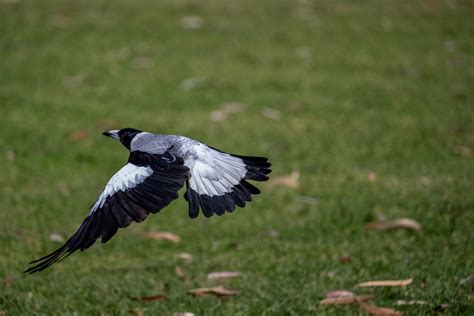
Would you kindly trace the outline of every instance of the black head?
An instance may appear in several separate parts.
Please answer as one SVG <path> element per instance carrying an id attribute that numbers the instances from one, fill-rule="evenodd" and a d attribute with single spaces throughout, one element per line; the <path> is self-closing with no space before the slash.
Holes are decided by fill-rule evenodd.
<path id="1" fill-rule="evenodd" d="M 120 141 L 126 148 L 130 150 L 130 146 L 131 142 L 136 135 L 142 132 L 142 131 L 137 129 L 131 128 L 123 128 L 125 129 L 117 130 L 110 130 L 103 133 L 103 135 L 113 138 Z"/>

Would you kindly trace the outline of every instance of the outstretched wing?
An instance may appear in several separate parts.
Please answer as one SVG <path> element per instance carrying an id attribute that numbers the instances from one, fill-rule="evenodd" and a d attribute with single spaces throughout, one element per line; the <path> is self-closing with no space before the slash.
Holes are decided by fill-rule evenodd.
<path id="1" fill-rule="evenodd" d="M 111 178 L 97 200 L 92 206 L 89 213 L 76 233 L 68 239 L 64 245 L 50 254 L 31 262 L 35 265 L 24 271 L 30 273 L 38 272 L 63 259 L 77 250 L 83 251 L 93 245 L 98 238 L 104 243 L 114 236 L 118 229 L 129 226 L 132 221 L 141 222 L 151 213 L 156 213 L 178 197 L 177 193 L 185 183 L 189 169 L 183 165 L 183 159 L 176 157 L 168 152 L 161 154 L 151 154 L 135 151 L 130 153 L 129 162 Z"/>
<path id="2" fill-rule="evenodd" d="M 260 190 L 246 180 L 263 181 L 268 180 L 268 175 L 271 171 L 269 162 L 267 158 L 261 157 L 239 156 L 223 152 L 200 143 L 195 143 L 188 151 L 185 157 L 184 163 L 190 170 L 190 175 L 187 183 L 187 190 L 185 194 L 185 198 L 189 204 L 189 216 L 193 218 L 197 217 L 200 209 L 207 218 L 214 214 L 223 215 L 226 211 L 231 212 L 235 210 L 236 205 L 240 207 L 244 207 L 247 201 L 251 201 L 253 194 L 259 194 Z"/>

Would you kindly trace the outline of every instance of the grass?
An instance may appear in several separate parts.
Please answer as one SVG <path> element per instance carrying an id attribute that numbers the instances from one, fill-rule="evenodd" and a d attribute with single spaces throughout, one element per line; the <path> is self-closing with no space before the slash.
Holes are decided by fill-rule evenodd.
<path id="1" fill-rule="evenodd" d="M 376 294 L 375 305 L 394 308 L 407 314 L 425 314 L 446 303 L 445 315 L 473 314 L 474 140 L 474 47 L 473 4 L 469 1 L 236 1 L 174 1 L 0 1 L 0 276 L 5 281 L 0 291 L 0 314 L 89 315 L 169 314 L 187 311 L 198 315 L 321 314 L 360 314 L 358 307 L 323 307 L 317 304 L 328 290 L 343 289 Z M 273 177 L 301 171 L 300 189 L 259 185 L 264 192 L 247 207 L 220 218 L 190 220 L 182 197 L 156 216 L 122 231 L 110 242 L 76 254 L 41 274 L 23 275 L 27 262 L 60 246 L 47 238 L 51 234 L 72 235 L 110 176 L 126 162 L 127 150 L 99 134 L 105 129 L 131 126 L 158 133 L 184 134 L 223 150 L 248 155 L 267 155 L 273 163 Z M 188 289 L 216 284 L 205 279 L 209 271 L 243 271 L 244 277 L 226 281 L 224 286 L 241 292 L 238 296 L 222 299 L 211 296 L 197 299 L 186 294 Z M 422 231 L 368 231 L 364 225 L 382 214 L 388 218 L 409 217 L 420 221 Z M 414 277 L 413 283 L 405 288 L 361 290 L 354 287 L 360 282 L 381 279 L 402 279 Z M 221 123 L 210 120 L 210 112 L 228 102 L 241 102 L 247 109 Z M 181 235 L 182 243 L 175 244 L 142 239 L 142 232 L 166 230 Z M 166 300 L 153 303 L 135 302 L 129 297 L 166 293 Z M 200 16 L 203 23 L 197 30 L 183 27 L 183 17 Z M 260 113 L 266 106 L 280 111 L 281 119 L 275 122 Z M 424 300 L 428 305 L 396 306 L 396 300 Z M 74 141 L 70 135 L 79 130 L 89 133 L 84 141 Z M 191 264 L 175 258 L 182 251 L 195 256 Z M 175 275 L 175 266 L 181 266 L 189 275 L 184 281 Z M 271 229 L 278 231 L 278 237 L 266 237 L 261 234 Z M 352 262 L 343 265 L 338 258 L 348 254 Z M 318 203 L 301 203 L 306 195 Z M 377 174 L 374 182 L 367 179 L 370 172 Z"/>

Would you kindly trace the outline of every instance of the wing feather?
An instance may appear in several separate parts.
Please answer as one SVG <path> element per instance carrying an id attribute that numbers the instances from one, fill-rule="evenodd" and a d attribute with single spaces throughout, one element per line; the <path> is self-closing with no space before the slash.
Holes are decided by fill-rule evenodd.
<path id="1" fill-rule="evenodd" d="M 184 151 L 184 164 L 189 167 L 189 178 L 187 182 L 187 189 L 185 197 L 189 204 L 189 214 L 191 218 L 197 217 L 200 208 L 205 216 L 210 218 L 213 214 L 222 215 L 227 211 L 230 212 L 234 211 L 236 206 L 244 207 L 247 202 L 252 200 L 252 195 L 259 194 L 260 190 L 246 180 L 264 181 L 268 179 L 267 175 L 272 171 L 268 168 L 271 166 L 267 158 L 260 157 L 238 156 L 226 153 L 197 142 L 195 142 Z"/>
<path id="2" fill-rule="evenodd" d="M 120 228 L 128 227 L 133 221 L 141 222 L 151 213 L 156 213 L 178 197 L 177 193 L 184 184 L 188 176 L 189 169 L 183 165 L 184 161 L 176 157 L 170 157 L 169 153 L 152 155 L 140 152 L 132 152 L 129 159 L 129 163 L 117 172 L 109 181 L 97 200 L 92 206 L 89 213 L 75 234 L 68 239 L 65 244 L 53 252 L 30 263 L 35 264 L 24 272 L 32 273 L 44 270 L 53 264 L 62 260 L 77 250 L 83 251 L 93 245 L 98 238 L 104 243 L 112 238 Z"/>

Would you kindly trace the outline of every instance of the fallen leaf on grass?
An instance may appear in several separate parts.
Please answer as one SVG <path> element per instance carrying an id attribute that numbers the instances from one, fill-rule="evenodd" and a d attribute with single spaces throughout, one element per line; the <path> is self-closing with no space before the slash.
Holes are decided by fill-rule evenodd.
<path id="1" fill-rule="evenodd" d="M 178 313 L 173 313 L 173 316 L 195 316 L 195 314 L 190 312 L 176 312 Z"/>
<path id="2" fill-rule="evenodd" d="M 16 157 L 16 153 L 12 150 L 7 150 L 6 155 L 7 159 L 10 161 L 15 161 Z"/>
<path id="3" fill-rule="evenodd" d="M 186 16 L 181 19 L 181 25 L 184 29 L 193 30 L 200 29 L 204 24 L 204 19 L 198 16 Z"/>
<path id="4" fill-rule="evenodd" d="M 346 254 L 339 256 L 339 262 L 343 264 L 346 264 L 351 262 L 352 260 L 351 256 L 347 254 Z"/>
<path id="5" fill-rule="evenodd" d="M 3 278 L 3 280 L 4 288 L 8 290 L 11 288 L 15 281 L 15 278 L 11 276 L 8 275 Z"/>
<path id="6" fill-rule="evenodd" d="M 50 235 L 49 238 L 51 241 L 61 242 L 61 243 L 65 241 L 64 237 L 58 234 L 53 233 L 53 234 Z"/>
<path id="7" fill-rule="evenodd" d="M 179 259 L 180 259 L 187 261 L 192 261 L 193 257 L 192 255 L 188 253 L 183 252 L 178 254 L 175 256 Z"/>
<path id="8" fill-rule="evenodd" d="M 459 281 L 459 285 L 474 285 L 474 275 L 470 275 L 464 278 Z"/>
<path id="9" fill-rule="evenodd" d="M 413 279 L 414 278 L 409 278 L 411 279 L 397 280 L 382 280 L 365 282 L 358 284 L 357 287 L 403 287 L 408 285 L 412 283 Z"/>
<path id="10" fill-rule="evenodd" d="M 147 296 L 137 297 L 131 297 L 130 299 L 135 301 L 148 302 L 154 302 L 163 300 L 165 298 L 165 294 L 158 294 L 156 295 Z"/>
<path id="11" fill-rule="evenodd" d="M 469 147 L 463 146 L 454 146 L 453 148 L 454 152 L 461 156 L 470 157 L 471 155 L 471 149 Z"/>
<path id="12" fill-rule="evenodd" d="M 186 273 L 181 267 L 177 266 L 175 268 L 175 272 L 177 276 L 183 279 L 186 277 Z"/>
<path id="13" fill-rule="evenodd" d="M 136 316 L 143 316 L 143 312 L 140 308 L 137 308 L 129 310 L 130 313 Z"/>
<path id="14" fill-rule="evenodd" d="M 326 294 L 326 298 L 330 298 L 345 297 L 354 297 L 355 295 L 353 292 L 345 290 L 333 290 L 335 291 L 331 291 L 327 293 Z"/>
<path id="15" fill-rule="evenodd" d="M 266 107 L 261 110 L 262 115 L 270 119 L 275 120 L 280 120 L 281 116 L 281 112 L 278 110 L 272 108 Z"/>
<path id="16" fill-rule="evenodd" d="M 373 295 L 357 295 L 359 296 L 353 295 L 354 296 L 347 295 L 349 296 L 328 297 L 327 297 L 319 302 L 320 305 L 336 305 L 340 304 L 344 305 L 349 304 L 354 304 L 374 299 L 376 297 Z"/>
<path id="17" fill-rule="evenodd" d="M 366 303 L 359 303 L 359 305 L 363 310 L 372 315 L 380 316 L 391 315 L 395 316 L 399 315 L 403 315 L 399 312 L 389 308 L 373 306 Z"/>
<path id="18" fill-rule="evenodd" d="M 81 129 L 76 131 L 71 134 L 71 138 L 75 141 L 78 142 L 86 140 L 89 136 L 89 134 L 87 130 Z"/>
<path id="19" fill-rule="evenodd" d="M 220 122 L 227 120 L 232 114 L 238 113 L 243 111 L 244 109 L 243 105 L 239 103 L 232 102 L 230 103 L 226 103 L 218 110 L 212 111 L 211 114 L 211 120 L 215 121 Z"/>
<path id="20" fill-rule="evenodd" d="M 300 172 L 298 171 L 293 171 L 290 175 L 271 178 L 267 183 L 272 186 L 284 186 L 296 189 L 300 186 L 299 181 Z"/>
<path id="21" fill-rule="evenodd" d="M 436 13 L 437 9 L 437 5 L 436 0 L 423 0 L 422 2 L 423 6 L 422 6 L 426 13 L 432 14 Z"/>
<path id="22" fill-rule="evenodd" d="M 144 237 L 148 239 L 157 240 L 167 240 L 175 243 L 179 243 L 181 240 L 180 236 L 170 232 L 146 232 L 148 233 L 144 233 Z"/>
<path id="23" fill-rule="evenodd" d="M 428 303 L 429 302 L 418 300 L 412 300 L 408 301 L 402 300 L 398 300 L 396 303 L 396 305 L 427 305 Z"/>
<path id="24" fill-rule="evenodd" d="M 421 229 L 421 225 L 415 220 L 410 218 L 398 218 L 400 219 L 396 219 L 384 222 L 370 222 L 366 224 L 367 229 L 378 230 L 401 229 L 409 229 L 417 231 Z"/>
<path id="25" fill-rule="evenodd" d="M 78 75 L 67 76 L 63 78 L 62 82 L 65 88 L 76 88 L 82 85 L 85 79 L 85 76 L 82 74 L 76 74 Z"/>
<path id="26" fill-rule="evenodd" d="M 369 171 L 367 175 L 368 181 L 371 182 L 375 182 L 377 179 L 377 174 L 375 172 L 371 171 Z"/>
<path id="27" fill-rule="evenodd" d="M 238 294 L 238 292 L 233 290 L 226 289 L 223 287 L 213 287 L 211 288 L 200 288 L 189 290 L 188 293 L 196 297 L 201 297 L 205 295 L 210 293 L 219 296 L 232 296 Z"/>
<path id="28" fill-rule="evenodd" d="M 238 277 L 242 276 L 242 273 L 237 271 L 225 271 L 221 272 L 213 272 L 208 274 L 207 277 L 209 279 L 221 279 Z"/>
<path id="29" fill-rule="evenodd" d="M 279 236 L 279 232 L 278 231 L 274 229 L 270 229 L 270 230 L 265 231 L 260 234 L 260 236 L 267 237 L 277 237 Z"/>
<path id="30" fill-rule="evenodd" d="M 182 81 L 180 85 L 180 88 L 185 91 L 190 91 L 194 89 L 202 87 L 205 83 L 206 83 L 207 79 L 206 77 L 191 77 Z"/>
<path id="31" fill-rule="evenodd" d="M 440 304 L 433 308 L 432 311 L 437 312 L 444 312 L 449 306 L 449 304 L 445 303 L 441 304 Z"/>
<path id="32" fill-rule="evenodd" d="M 430 177 L 425 176 L 421 176 L 423 177 L 420 177 L 420 182 L 423 184 L 427 186 L 430 186 L 431 185 L 433 181 Z"/>

